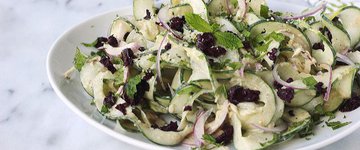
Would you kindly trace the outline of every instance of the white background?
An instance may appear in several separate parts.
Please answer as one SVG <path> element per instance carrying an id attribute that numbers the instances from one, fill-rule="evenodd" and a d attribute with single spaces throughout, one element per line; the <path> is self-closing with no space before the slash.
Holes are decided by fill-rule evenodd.
<path id="1" fill-rule="evenodd" d="M 45 150 L 49 149 L 56 150 L 60 149 L 79 150 L 134 149 L 136 148 L 115 139 L 88 124 L 69 109 L 63 104 L 50 87 L 46 74 L 45 65 L 46 55 L 51 45 L 61 33 L 84 20 L 96 14 L 131 5 L 132 0 L 0 0 L 0 150 L 21 150 L 25 149 L 38 150 Z M 351 135 L 329 146 L 324 148 L 324 150 L 353 150 L 358 149 L 360 136 L 360 129 Z"/>

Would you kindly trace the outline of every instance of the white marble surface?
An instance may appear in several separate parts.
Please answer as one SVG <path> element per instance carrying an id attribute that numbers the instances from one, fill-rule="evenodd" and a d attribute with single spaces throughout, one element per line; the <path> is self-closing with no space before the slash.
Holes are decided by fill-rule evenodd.
<path id="1" fill-rule="evenodd" d="M 91 126 L 66 107 L 55 94 L 50 86 L 46 75 L 45 62 L 47 53 L 51 45 L 60 34 L 74 25 L 92 16 L 106 11 L 131 5 L 132 0 L 10 0 L 0 0 L 0 66 L 1 70 L 0 81 L 0 150 L 19 150 L 28 149 L 35 150 L 56 149 L 78 150 L 82 149 L 93 150 L 120 149 L 124 150 L 129 149 L 137 149 L 136 147 L 126 144 L 111 137 Z M 349 136 L 333 144 L 322 149 L 326 150 L 335 150 L 339 149 L 348 150 L 353 150 L 358 149 L 360 136 L 360 129 Z"/>

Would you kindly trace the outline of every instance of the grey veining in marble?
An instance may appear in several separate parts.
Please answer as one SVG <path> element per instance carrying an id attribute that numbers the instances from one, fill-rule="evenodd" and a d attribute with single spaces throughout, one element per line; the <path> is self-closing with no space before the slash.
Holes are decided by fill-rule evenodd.
<path id="1" fill-rule="evenodd" d="M 51 45 L 61 33 L 83 20 L 97 14 L 110 10 L 131 5 L 132 0 L 0 0 L 0 66 L 1 70 L 0 81 L 0 150 L 15 150 L 32 149 L 30 150 L 65 149 L 77 150 L 84 149 L 90 150 L 121 149 L 138 149 L 134 147 L 117 140 L 89 125 L 69 109 L 59 99 L 55 94 L 49 84 L 46 74 L 45 65 L 46 55 Z M 358 143 L 355 139 L 360 139 L 360 129 L 351 135 L 323 149 L 342 149 L 346 150 L 357 149 Z"/>

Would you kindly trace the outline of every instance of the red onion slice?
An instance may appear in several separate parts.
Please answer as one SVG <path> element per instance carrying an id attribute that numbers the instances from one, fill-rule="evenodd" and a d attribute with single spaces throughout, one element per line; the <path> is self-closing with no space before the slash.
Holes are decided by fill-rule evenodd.
<path id="1" fill-rule="evenodd" d="M 239 73 L 241 77 L 244 77 L 244 72 L 247 65 L 247 63 L 244 63 L 242 67 L 240 68 Z"/>
<path id="2" fill-rule="evenodd" d="M 323 1 L 320 4 L 312 8 L 305 13 L 301 14 L 302 15 L 290 16 L 289 16 L 282 18 L 288 20 L 295 19 L 299 19 L 307 17 L 313 15 L 322 10 L 325 10 L 326 8 L 327 2 Z"/>
<path id="3" fill-rule="evenodd" d="M 227 10 L 228 14 L 232 14 L 232 12 L 230 6 L 230 0 L 225 0 Z"/>
<path id="4" fill-rule="evenodd" d="M 163 82 L 161 74 L 161 68 L 160 64 L 161 58 L 161 52 L 162 46 L 164 43 L 164 42 L 167 38 L 168 32 L 166 32 L 163 39 L 162 40 L 160 44 L 157 52 L 156 63 L 157 78 L 161 85 L 164 90 L 166 89 L 166 88 Z"/>
<path id="5" fill-rule="evenodd" d="M 342 54 L 338 53 L 335 55 L 339 58 L 337 60 L 345 63 L 349 65 L 354 65 L 355 67 L 355 63 L 348 57 Z"/>
<path id="6" fill-rule="evenodd" d="M 255 128 L 262 130 L 266 132 L 277 133 L 279 133 L 287 129 L 287 128 L 286 124 L 281 125 L 277 127 L 271 128 L 264 127 L 260 125 L 252 123 L 251 122 L 251 126 L 253 126 Z"/>
<path id="7" fill-rule="evenodd" d="M 329 79 L 326 92 L 324 96 L 324 101 L 328 101 L 329 99 L 332 86 L 332 67 L 330 65 L 326 64 L 321 64 L 320 66 L 328 70 L 329 74 Z"/>
<path id="8" fill-rule="evenodd" d="M 204 143 L 203 139 L 202 138 L 205 132 L 205 125 L 206 121 L 210 115 L 211 113 L 211 111 L 209 110 L 205 112 L 201 112 L 197 118 L 197 120 L 195 122 L 194 130 L 193 132 L 195 145 L 199 147 Z"/>
<path id="9" fill-rule="evenodd" d="M 275 81 L 284 86 L 288 88 L 297 89 L 307 89 L 309 88 L 305 85 L 301 86 L 301 85 L 298 86 L 292 85 L 281 79 L 280 76 L 279 76 L 277 71 L 278 65 L 275 65 L 274 70 L 273 68 L 272 74 L 275 80 Z"/>
<path id="10" fill-rule="evenodd" d="M 124 82 L 125 84 L 128 80 L 130 76 L 130 68 L 128 67 L 124 67 L 124 80 L 123 78 Z"/>
<path id="11" fill-rule="evenodd" d="M 216 114 L 215 120 L 206 125 L 207 127 L 207 133 L 211 134 L 213 133 L 222 125 L 226 118 L 228 111 L 229 103 L 230 102 L 226 100 L 221 107 L 220 110 L 217 111 Z"/>
<path id="12" fill-rule="evenodd" d="M 166 23 L 165 19 L 166 20 L 165 18 L 169 17 L 165 15 L 169 14 L 168 13 L 169 8 L 168 7 L 164 7 L 160 9 L 158 13 L 158 18 L 161 25 L 161 26 L 171 33 L 177 38 L 182 40 L 182 36 L 177 33 L 177 32 L 170 28 L 170 26 Z"/>

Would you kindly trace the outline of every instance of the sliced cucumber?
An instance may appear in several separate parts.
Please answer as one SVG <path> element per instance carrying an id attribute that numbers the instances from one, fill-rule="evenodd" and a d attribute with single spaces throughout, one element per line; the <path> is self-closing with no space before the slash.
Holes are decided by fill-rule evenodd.
<path id="1" fill-rule="evenodd" d="M 282 118 L 286 121 L 290 123 L 302 122 L 310 118 L 311 118 L 311 116 L 306 110 L 299 108 L 291 108 L 287 107 L 286 109 L 285 107 L 284 113 Z"/>
<path id="2" fill-rule="evenodd" d="M 295 37 L 291 40 L 293 41 L 290 46 L 289 44 L 288 46 L 294 48 L 301 48 L 305 50 L 310 51 L 311 49 L 310 41 L 309 40 L 305 34 L 299 29 L 295 27 L 292 25 L 285 23 L 273 21 L 269 21 L 263 20 L 264 21 L 260 21 L 252 25 L 250 31 L 251 35 L 249 36 L 252 38 L 254 38 L 260 34 L 269 34 L 273 32 L 284 33 L 293 35 Z"/>
<path id="3" fill-rule="evenodd" d="M 211 0 L 209 4 L 208 5 L 208 10 L 210 15 L 215 16 L 226 14 L 230 15 L 234 15 L 238 9 L 239 9 L 237 5 L 239 2 L 244 0 L 229 0 L 229 4 L 227 4 L 226 0 Z M 245 9 L 244 7 L 243 9 Z M 230 13 L 232 14 L 229 14 Z"/>
<path id="4" fill-rule="evenodd" d="M 190 59 L 187 55 L 187 51 L 185 51 L 184 47 L 180 45 L 174 40 L 171 40 L 171 39 L 167 41 L 171 44 L 171 49 L 166 51 L 161 54 L 161 61 L 165 62 L 171 65 L 177 66 L 181 65 L 180 64 L 185 66 L 186 67 L 190 67 L 190 63 L 189 65 Z"/>
<path id="5" fill-rule="evenodd" d="M 183 3 L 191 4 L 189 5 L 192 7 L 193 13 L 200 15 L 205 21 L 209 21 L 208 16 L 208 12 L 207 7 L 204 1 L 202 0 L 184 0 Z"/>
<path id="6" fill-rule="evenodd" d="M 153 100 L 151 100 L 150 99 L 149 104 L 150 109 L 157 113 L 164 113 L 164 114 L 168 113 L 168 111 L 166 107 Z"/>
<path id="7" fill-rule="evenodd" d="M 308 29 L 304 32 L 309 39 L 309 40 L 311 43 L 311 45 L 315 45 L 313 44 L 317 43 L 321 42 L 322 39 L 320 38 L 318 32 L 316 32 L 320 30 L 320 28 L 323 28 L 323 24 L 319 21 L 316 21 L 318 22 L 315 22 L 310 25 L 311 29 Z"/>
<path id="8" fill-rule="evenodd" d="M 313 98 L 310 102 L 300 107 L 302 108 L 310 113 L 314 113 L 315 109 L 316 106 L 321 105 L 325 102 L 324 101 L 323 96 L 320 96 Z"/>
<path id="9" fill-rule="evenodd" d="M 132 30 L 128 35 L 126 39 L 126 43 L 131 43 L 135 42 L 141 46 L 142 47 L 147 48 L 145 49 L 149 48 L 148 46 L 148 42 L 144 36 L 142 34 L 135 30 Z"/>
<path id="10" fill-rule="evenodd" d="M 206 57 L 203 53 L 195 48 L 185 48 L 186 51 L 189 58 L 190 58 L 190 62 L 192 70 L 192 73 L 190 77 L 188 82 L 190 83 L 194 81 L 203 80 L 207 80 L 211 81 L 212 80 L 208 62 L 207 63 Z"/>
<path id="11" fill-rule="evenodd" d="M 248 7 L 252 9 L 254 13 L 258 16 L 262 16 L 260 15 L 261 11 L 261 5 L 265 5 L 266 7 L 266 1 L 264 0 L 246 0 L 247 4 Z"/>
<path id="12" fill-rule="evenodd" d="M 354 69 L 352 71 L 338 79 L 333 83 L 333 86 L 331 90 L 329 100 L 324 102 L 324 110 L 328 112 L 333 111 L 335 111 L 341 104 L 344 100 L 345 99 L 347 99 L 351 97 L 352 87 L 353 89 L 353 83 L 356 71 L 358 70 Z"/>
<path id="13" fill-rule="evenodd" d="M 216 17 L 214 21 L 221 26 L 220 29 L 222 32 L 226 32 L 229 31 L 236 34 L 236 35 L 241 36 L 241 34 L 240 33 L 232 23 L 232 22 L 227 19 L 226 19 L 223 17 Z"/>
<path id="14" fill-rule="evenodd" d="M 187 104 L 192 98 L 192 96 L 197 94 L 201 89 L 201 88 L 195 85 L 189 84 L 191 85 L 185 86 L 176 91 L 176 93 L 174 97 L 173 97 L 169 106 L 169 112 L 172 113 L 176 114 L 180 114 L 182 113 L 184 108 Z"/>
<path id="15" fill-rule="evenodd" d="M 252 25 L 257 22 L 261 20 L 255 13 L 249 12 L 250 13 L 246 13 L 244 23 L 245 21 L 248 25 Z"/>
<path id="16" fill-rule="evenodd" d="M 147 15 L 147 11 L 149 11 L 151 16 L 154 16 L 155 14 L 154 4 L 154 0 L 133 0 L 133 16 L 134 16 L 136 20 L 141 20 Z"/>
<path id="17" fill-rule="evenodd" d="M 286 104 L 288 106 L 296 107 L 301 106 L 311 101 L 316 95 L 316 91 L 312 89 L 307 89 L 309 90 L 296 90 L 295 93 L 294 97 L 289 104 L 287 101 Z"/>
<path id="18" fill-rule="evenodd" d="M 334 25 L 325 15 L 322 15 L 322 20 L 321 20 L 324 26 L 325 26 L 328 28 L 332 35 L 332 39 L 331 42 L 333 46 L 336 51 L 337 52 L 342 54 L 348 51 L 348 50 L 351 46 L 351 42 L 349 34 L 342 28 L 339 27 Z"/>
<path id="19" fill-rule="evenodd" d="M 352 52 L 349 52 L 347 55 L 347 56 L 350 60 L 356 64 L 360 64 L 360 51 L 356 51 Z"/>
<path id="20" fill-rule="evenodd" d="M 110 30 L 109 35 L 113 35 L 118 41 L 120 41 L 124 40 L 124 36 L 127 32 L 131 32 L 135 26 L 130 23 L 130 22 L 123 18 L 119 17 L 115 19 L 112 24 Z"/>
<path id="21" fill-rule="evenodd" d="M 335 50 L 329 41 L 330 40 L 327 40 L 325 36 L 320 33 L 318 33 L 318 35 L 322 41 L 321 41 L 324 46 L 324 51 L 323 51 L 320 49 L 314 50 L 316 49 L 312 49 L 312 55 L 316 60 L 318 64 L 327 64 L 331 66 L 335 64 L 336 52 Z"/>
<path id="22" fill-rule="evenodd" d="M 267 126 L 271 121 L 276 111 L 276 102 L 274 93 L 272 89 L 266 82 L 259 77 L 253 74 L 248 73 L 244 73 L 244 77 L 237 76 L 232 79 L 231 78 L 230 85 L 231 87 L 237 85 L 241 86 L 248 89 L 260 91 L 259 100 L 259 101 L 263 103 L 265 105 L 260 105 L 253 103 L 240 103 L 238 104 L 239 110 L 239 115 L 245 129 L 247 129 L 252 128 L 251 123 L 259 124 L 259 125 L 263 126 Z"/>
<path id="23" fill-rule="evenodd" d="M 192 13 L 193 11 L 192 7 L 188 4 L 180 4 L 175 6 L 174 6 L 170 8 L 169 9 L 170 14 L 174 17 L 175 16 L 183 16 L 187 13 Z"/>
<path id="24" fill-rule="evenodd" d="M 164 97 L 155 96 L 155 101 L 156 101 L 161 105 L 167 107 L 170 105 L 171 97 L 169 96 L 162 96 Z"/>
<path id="25" fill-rule="evenodd" d="M 243 124 L 244 122 L 242 121 L 240 116 L 238 115 L 239 113 L 237 110 L 236 106 L 232 105 L 230 105 L 231 111 L 229 114 L 230 120 L 230 122 L 234 128 L 233 141 L 236 149 L 247 150 L 262 149 L 263 147 L 262 143 L 268 143 L 268 142 L 273 140 L 274 136 L 273 137 L 273 133 L 267 133 L 255 131 L 250 131 L 250 130 L 245 134 L 244 135 L 243 128 Z"/>
<path id="26" fill-rule="evenodd" d="M 355 45 L 358 44 L 360 40 L 360 28 L 359 30 L 360 24 L 360 10 L 358 7 L 354 6 L 349 6 L 344 8 L 343 8 L 338 16 L 340 19 L 344 28 L 350 36 L 351 42 L 351 47 L 357 46 Z"/>
<path id="27" fill-rule="evenodd" d="M 93 81 L 93 87 L 94 99 L 95 105 L 100 112 L 101 112 L 103 105 L 104 98 L 105 98 L 109 91 L 107 91 L 106 86 L 104 83 L 104 79 L 113 79 L 114 76 L 113 75 L 110 71 L 105 71 L 107 72 L 102 72 L 97 75 L 96 76 Z"/>
<path id="28" fill-rule="evenodd" d="M 172 131 L 163 131 L 159 129 L 155 129 L 143 123 L 137 123 L 138 128 L 140 129 L 144 136 L 150 140 L 151 141 L 157 144 L 170 146 L 179 144 L 179 143 L 183 141 L 185 137 L 191 133 L 193 129 L 193 127 L 189 125 L 183 130 L 178 132 Z"/>
<path id="29" fill-rule="evenodd" d="M 338 67 L 334 69 L 333 68 L 332 75 L 332 84 L 336 81 L 340 79 L 354 70 L 356 68 L 353 66 L 340 66 Z M 314 76 L 315 80 L 317 80 L 319 82 L 328 83 L 329 81 L 329 75 L 330 75 L 327 71 L 326 73 Z M 326 83 L 325 86 L 327 86 Z"/>
<path id="30" fill-rule="evenodd" d="M 127 119 L 121 119 L 117 120 L 117 123 L 125 130 L 129 132 L 139 132 L 138 128 L 134 125 L 134 123 Z"/>
<path id="31" fill-rule="evenodd" d="M 97 75 L 101 72 L 103 72 L 107 70 L 100 62 L 96 61 L 92 61 L 85 63 L 85 64 L 82 68 L 80 72 L 80 80 L 85 90 L 89 95 L 94 96 L 93 91 L 93 82 L 92 82 Z"/>
<path id="32" fill-rule="evenodd" d="M 147 81 L 149 85 L 149 90 L 145 92 L 145 93 L 144 97 L 149 100 L 152 101 L 154 101 L 154 95 L 155 89 L 156 77 L 154 76 Z"/>

